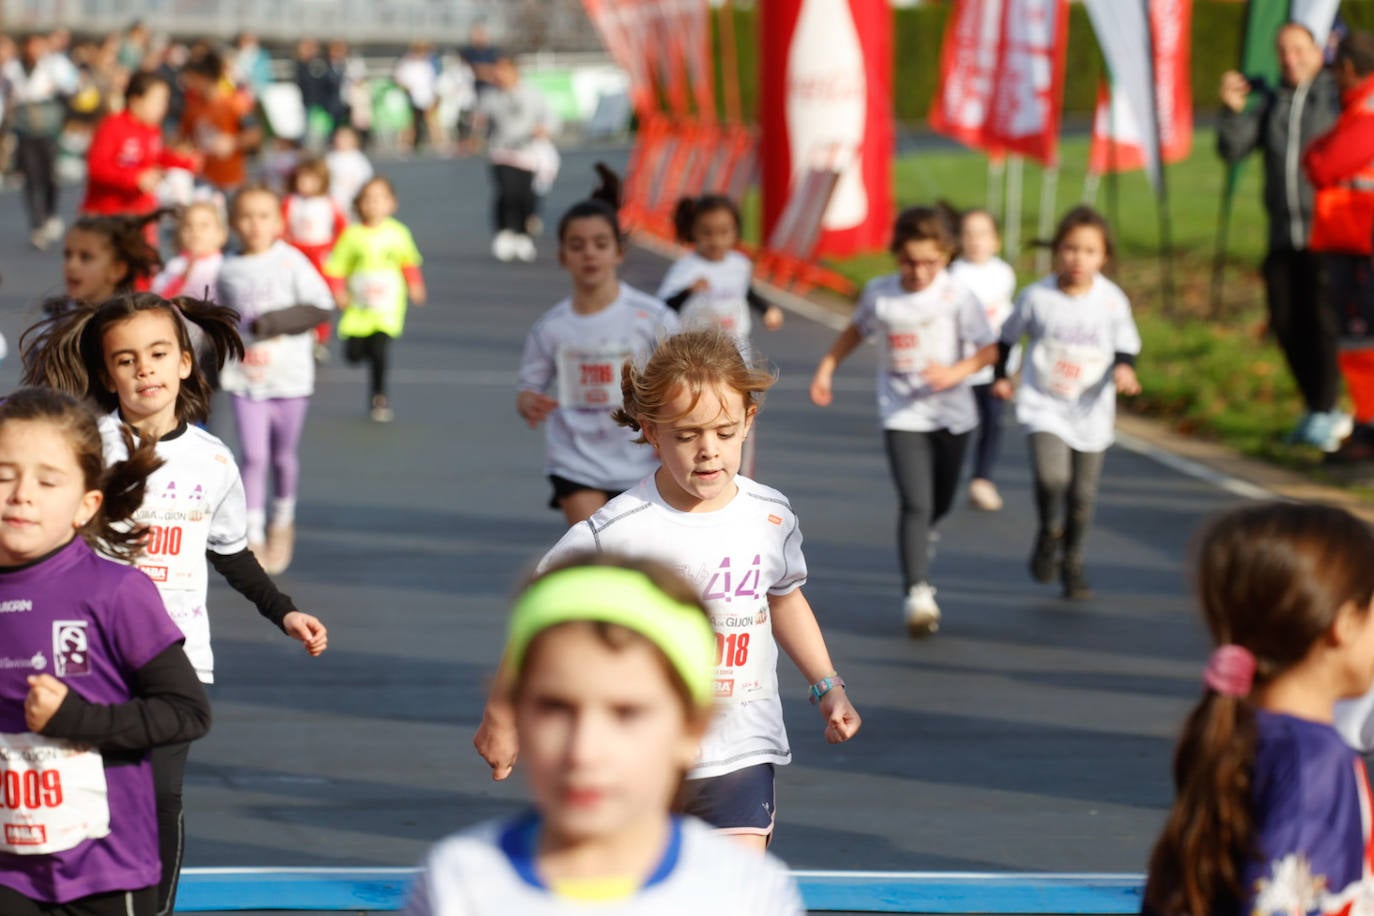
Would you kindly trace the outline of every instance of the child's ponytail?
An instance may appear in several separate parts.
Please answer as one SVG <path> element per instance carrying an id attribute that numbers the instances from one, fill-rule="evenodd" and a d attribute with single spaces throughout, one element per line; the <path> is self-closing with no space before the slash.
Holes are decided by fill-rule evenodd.
<path id="1" fill-rule="evenodd" d="M 575 220 L 590 218 L 601 218 L 609 224 L 619 245 L 623 245 L 623 237 L 619 216 L 622 199 L 622 182 L 618 174 L 603 162 L 597 162 L 594 167 L 600 182 L 587 199 L 575 204 L 564 213 L 558 224 L 558 239 L 562 242 L 569 226 Z"/>
<path id="2" fill-rule="evenodd" d="M 1348 607 L 1364 615 L 1374 599 L 1374 532 L 1345 510 L 1314 504 L 1268 503 L 1244 507 L 1221 516 L 1203 533 L 1197 554 L 1197 590 L 1205 621 L 1217 647 L 1204 679 L 1208 689 L 1187 720 L 1174 760 L 1176 796 L 1165 827 L 1152 852 L 1143 909 L 1154 916 L 1200 916 L 1205 913 L 1235 912 L 1247 889 L 1240 887 L 1244 866 L 1254 854 L 1255 822 L 1251 794 L 1257 732 L 1251 693 L 1301 661 Z"/>
<path id="3" fill-rule="evenodd" d="M 89 355 L 85 350 L 86 330 L 98 312 L 95 305 L 86 303 L 62 304 L 62 308 L 49 308 L 50 302 L 44 305 L 43 311 L 47 316 L 23 332 L 19 343 L 22 365 L 21 384 L 51 388 L 82 399 L 93 399 L 93 386 L 97 388 L 104 355 L 97 350 Z M 97 377 L 92 380 L 92 371 Z"/>
<path id="4" fill-rule="evenodd" d="M 692 244 L 694 227 L 698 211 L 696 198 L 688 196 L 680 198 L 674 209 L 673 218 L 673 223 L 675 235 L 678 241 L 683 244 Z"/>

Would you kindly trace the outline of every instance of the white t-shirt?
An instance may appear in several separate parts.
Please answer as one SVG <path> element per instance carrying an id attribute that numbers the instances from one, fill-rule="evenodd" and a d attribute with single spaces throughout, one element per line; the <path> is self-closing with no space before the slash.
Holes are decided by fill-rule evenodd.
<path id="1" fill-rule="evenodd" d="M 432 59 L 426 56 L 408 54 L 398 62 L 393 75 L 394 81 L 408 93 L 413 106 L 422 110 L 427 110 L 434 105 L 437 99 L 437 88 L 438 74 Z"/>
<path id="2" fill-rule="evenodd" d="M 298 305 L 311 305 L 328 310 L 334 309 L 334 299 L 326 283 L 304 254 L 279 239 L 264 253 L 226 258 L 218 278 L 218 303 L 238 309 L 241 316 L 240 329 L 248 351 L 243 362 L 230 360 L 221 373 L 221 384 L 226 392 L 255 400 L 307 397 L 313 394 L 315 374 L 313 329 L 301 333 L 261 339 L 251 333 L 251 324 L 258 316 Z"/>
<path id="3" fill-rule="evenodd" d="M 230 556 L 247 549 L 246 500 L 239 472 L 230 450 L 217 438 L 199 427 L 189 426 L 158 441 L 155 452 L 165 463 L 148 478 L 144 501 L 133 517 L 136 523 L 150 526 L 145 551 L 135 564 L 154 581 L 170 616 L 185 636 L 184 649 L 202 683 L 213 683 L 214 664 L 207 607 L 209 565 L 207 551 Z M 121 432 L 121 422 L 116 412 L 100 419 L 106 465 L 128 458 Z"/>
<path id="4" fill-rule="evenodd" d="M 283 208 L 287 235 L 296 245 L 323 246 L 331 244 L 335 239 L 337 222 L 343 217 L 342 210 L 331 196 L 323 194 L 309 197 L 293 194 L 287 197 Z"/>
<path id="5" fill-rule="evenodd" d="M 615 492 L 627 488 L 657 466 L 651 447 L 633 442 L 638 434 L 613 422 L 610 413 L 621 405 L 621 368 L 628 358 L 642 364 L 660 340 L 678 330 L 678 318 L 659 301 L 621 282 L 619 297 L 608 307 L 588 316 L 574 312 L 570 298 L 559 303 L 535 323 L 527 338 L 519 374 L 519 389 L 549 394 L 561 403 L 546 419 L 546 472 L 585 485 Z"/>
<path id="6" fill-rule="evenodd" d="M 1054 433 L 1076 451 L 1097 452 L 1106 450 L 1114 440 L 1116 393 L 1113 371 L 1116 353 L 1136 355 L 1142 346 L 1126 295 L 1116 284 L 1099 274 L 1086 294 L 1072 297 L 1059 289 L 1055 275 L 1049 275 L 1023 290 L 1000 334 L 1004 343 L 1016 343 L 1023 335 L 1029 337 L 1017 400 L 1017 420 L 1031 432 Z"/>
<path id="7" fill-rule="evenodd" d="M 980 303 L 966 287 L 953 281 L 947 271 L 941 271 L 927 288 L 913 293 L 903 290 L 898 274 L 876 278 L 866 285 L 851 324 L 866 338 L 879 334 L 880 360 L 877 379 L 878 408 L 885 429 L 926 432 L 944 429 L 956 434 L 968 432 L 978 425 L 976 407 L 968 380 L 942 392 L 933 391 L 921 375 L 930 364 L 952 365 L 963 359 L 966 348 L 978 349 L 995 342 Z"/>
<path id="8" fill-rule="evenodd" d="M 365 183 L 373 177 L 374 169 L 366 155 L 360 150 L 331 150 L 325 157 L 330 176 L 330 195 L 350 220 L 354 219 L 356 198 Z"/>
<path id="9" fill-rule="evenodd" d="M 807 574 L 799 522 L 782 493 L 740 475 L 735 478 L 739 491 L 728 505 L 714 512 L 688 513 L 671 508 L 663 499 L 651 474 L 582 523 L 572 527 L 541 561 L 541 569 L 574 552 L 603 550 L 661 561 L 672 566 L 699 589 L 717 632 L 718 660 L 715 691 L 720 708 L 702 743 L 701 755 L 689 778 L 714 777 L 763 763 L 786 765 L 791 759 L 778 692 L 777 665 L 778 650 L 773 635 L 768 597 L 788 594 L 805 584 Z"/>
<path id="10" fill-rule="evenodd" d="M 752 262 L 740 252 L 730 251 L 721 261 L 711 261 L 694 252 L 686 254 L 671 265 L 658 290 L 659 299 L 666 299 L 688 289 L 699 279 L 705 279 L 709 285 L 708 290 L 690 295 L 682 305 L 680 316 L 684 329 L 719 328 L 742 343 L 747 342 L 752 325 L 748 300 L 753 268 Z"/>
<path id="11" fill-rule="evenodd" d="M 737 843 L 717 835 L 703 823 L 690 818 L 676 818 L 670 842 L 656 871 L 634 895 L 626 900 L 592 903 L 560 898 L 545 887 L 537 872 L 532 846 L 537 842 L 535 823 L 528 817 L 516 821 L 484 823 L 446 838 L 433 847 L 402 911 L 404 916 L 586 916 L 591 913 L 608 916 L 803 916 L 805 911 L 796 884 L 781 862 L 769 854 L 743 854 Z"/>
<path id="12" fill-rule="evenodd" d="M 1011 313 L 1013 296 L 1015 292 L 1016 276 L 1012 267 L 999 257 L 993 257 L 981 263 L 975 263 L 957 258 L 949 267 L 950 276 L 957 282 L 963 283 L 974 295 L 983 306 L 986 319 L 993 334 L 998 336 L 1002 326 Z M 994 369 L 990 365 L 969 377 L 969 385 L 990 385 L 994 380 Z M 965 351 L 965 357 L 973 354 L 973 348 Z"/>

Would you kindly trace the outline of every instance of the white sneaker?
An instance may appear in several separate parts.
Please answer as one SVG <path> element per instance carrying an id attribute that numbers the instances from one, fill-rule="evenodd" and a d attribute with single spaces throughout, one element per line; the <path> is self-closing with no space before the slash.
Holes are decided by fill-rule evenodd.
<path id="1" fill-rule="evenodd" d="M 905 599 L 903 608 L 905 621 L 908 633 L 912 638 L 923 638 L 938 631 L 941 617 L 941 612 L 934 598 L 936 589 L 927 583 L 919 583 L 910 589 Z"/>
<path id="2" fill-rule="evenodd" d="M 41 229 L 50 242 L 55 242 L 61 239 L 65 229 L 65 225 L 62 219 L 56 216 L 52 216 L 46 220 Z"/>
<path id="3" fill-rule="evenodd" d="M 51 241 L 42 227 L 32 231 L 29 238 L 31 246 L 38 251 L 45 251 L 51 243 Z"/>
<path id="4" fill-rule="evenodd" d="M 1000 511 L 1003 507 L 1003 500 L 995 485 L 989 479 L 977 478 L 971 481 L 969 488 L 969 501 L 976 508 L 983 511 L 992 512 Z"/>
<path id="5" fill-rule="evenodd" d="M 516 254 L 515 245 L 516 234 L 508 230 L 500 230 L 493 239 L 492 246 L 492 254 L 498 261 L 509 262 L 513 260 Z"/>
<path id="6" fill-rule="evenodd" d="M 533 239 L 528 235 L 515 235 L 512 246 L 515 257 L 521 261 L 527 263 L 535 261 L 537 254 L 537 250 Z"/>

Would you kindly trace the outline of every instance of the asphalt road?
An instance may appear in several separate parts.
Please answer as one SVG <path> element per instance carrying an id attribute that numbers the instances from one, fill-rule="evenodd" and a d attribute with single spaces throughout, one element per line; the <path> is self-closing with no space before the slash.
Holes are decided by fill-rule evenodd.
<path id="1" fill-rule="evenodd" d="M 1008 508 L 984 515 L 961 505 L 944 524 L 933 576 L 946 618 L 937 638 L 915 643 L 903 635 L 894 535 L 894 499 L 881 450 L 872 389 L 873 349 L 861 349 L 838 373 L 836 403 L 824 411 L 809 404 L 804 385 L 834 331 L 793 315 L 784 329 L 757 338 L 782 375 L 760 418 L 759 479 L 786 492 L 802 519 L 811 577 L 806 588 L 865 723 L 861 735 L 843 747 L 827 747 L 799 676 L 784 660 L 785 707 L 796 762 L 779 772 L 777 854 L 799 868 L 1102 871 L 1141 871 L 1169 797 L 1168 768 L 1175 733 L 1197 688 L 1206 645 L 1186 590 L 1185 548 L 1199 521 L 1236 498 L 1118 447 L 1109 457 L 1088 561 L 1097 599 L 1072 606 L 1029 579 L 1024 566 L 1034 526 L 1024 449 L 1012 431 L 998 472 Z M 469 743 L 501 643 L 505 610 L 515 580 L 563 531 L 561 515 L 547 509 L 540 434 L 527 429 L 513 412 L 515 372 L 524 336 L 534 320 L 568 290 L 548 239 L 533 265 L 499 265 L 487 255 L 487 187 L 481 163 L 425 161 L 386 166 L 426 260 L 431 305 L 416 312 L 395 353 L 394 425 L 376 426 L 366 419 L 364 372 L 334 364 L 323 369 L 305 435 L 297 561 L 281 579 L 284 589 L 330 626 L 330 651 L 313 661 L 220 583 L 211 592 L 217 664 L 214 730 L 192 750 L 186 788 L 187 865 L 411 865 L 438 836 L 522 806 L 519 779 L 496 785 Z M 13 347 L 39 296 L 61 288 L 57 254 L 30 252 L 17 195 L 5 193 L 0 221 L 0 327 Z M 590 187 L 592 153 L 572 152 L 546 209 L 551 218 Z M 623 277 L 641 288 L 654 289 L 666 262 L 634 249 Z M 214 429 L 232 440 L 232 419 L 222 403 Z M 14 354 L 0 366 L 0 386 L 15 384 Z"/>

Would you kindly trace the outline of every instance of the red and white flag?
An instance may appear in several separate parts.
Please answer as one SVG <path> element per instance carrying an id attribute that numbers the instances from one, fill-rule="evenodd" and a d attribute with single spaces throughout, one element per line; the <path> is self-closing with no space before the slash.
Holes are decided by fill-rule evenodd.
<path id="1" fill-rule="evenodd" d="M 1088 168 L 1095 173 L 1144 169 L 1157 194 L 1161 188 L 1162 164 L 1187 159 L 1192 147 L 1193 119 L 1190 73 L 1190 37 L 1192 0 L 1149 0 L 1149 25 L 1145 20 L 1144 4 L 1109 0 L 1084 0 L 1111 75 L 1110 88 L 1101 87 L 1094 123 Z"/>
<path id="2" fill-rule="evenodd" d="M 969 146 L 993 153 L 1017 153 L 1050 165 L 1056 162 L 1061 115 L 1068 14 L 1067 0 L 959 0 L 948 24 L 942 51 L 940 85 L 929 119 L 933 129 Z"/>

